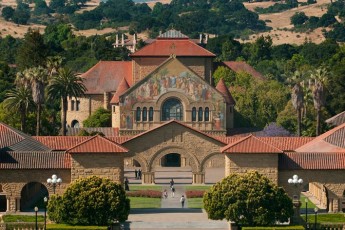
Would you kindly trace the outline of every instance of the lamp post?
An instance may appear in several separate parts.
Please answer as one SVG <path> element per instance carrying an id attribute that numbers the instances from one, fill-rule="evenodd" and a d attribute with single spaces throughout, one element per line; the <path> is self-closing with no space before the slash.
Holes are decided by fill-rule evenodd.
<path id="1" fill-rule="evenodd" d="M 293 222 L 297 223 L 300 218 L 299 216 L 300 214 L 300 209 L 301 203 L 299 199 L 299 196 L 294 194 L 293 197 L 293 204 L 295 208 L 294 211 L 294 215 Z M 297 186 L 302 184 L 303 183 L 303 179 L 298 177 L 298 175 L 293 175 L 293 177 L 288 179 L 288 183 L 294 186 L 296 190 Z"/>
<path id="2" fill-rule="evenodd" d="M 305 198 L 305 206 L 306 220 L 305 219 L 306 223 L 306 229 L 309 229 L 308 220 L 308 200 L 309 199 Z"/>
<path id="3" fill-rule="evenodd" d="M 46 197 L 44 197 L 44 230 L 46 230 L 46 216 L 47 206 L 48 198 Z"/>
<path id="4" fill-rule="evenodd" d="M 57 185 L 61 186 L 59 185 L 62 183 L 62 179 L 61 178 L 57 178 L 57 175 L 53 174 L 51 179 L 50 177 L 49 179 L 48 177 L 47 182 L 50 187 L 50 184 L 53 188 L 53 192 L 55 195 L 55 190 Z"/>
<path id="5" fill-rule="evenodd" d="M 317 218 L 318 209 L 316 206 L 314 209 L 315 218 L 314 223 L 314 230 L 316 230 Z"/>
<path id="6" fill-rule="evenodd" d="M 37 205 L 34 209 L 35 213 L 35 229 L 38 230 L 38 226 L 37 217 L 38 208 Z"/>

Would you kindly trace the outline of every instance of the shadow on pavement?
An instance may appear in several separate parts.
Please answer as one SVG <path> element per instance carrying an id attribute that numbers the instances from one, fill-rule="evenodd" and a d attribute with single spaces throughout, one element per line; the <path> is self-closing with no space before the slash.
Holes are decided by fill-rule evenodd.
<path id="1" fill-rule="evenodd" d="M 132 209 L 130 210 L 130 214 L 148 214 L 165 213 L 201 213 L 203 212 L 202 209 L 184 208 L 159 208 L 155 209 Z"/>

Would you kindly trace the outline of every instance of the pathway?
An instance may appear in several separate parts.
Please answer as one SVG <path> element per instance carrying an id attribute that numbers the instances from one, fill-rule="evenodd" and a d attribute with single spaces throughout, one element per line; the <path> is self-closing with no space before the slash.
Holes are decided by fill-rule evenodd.
<path id="1" fill-rule="evenodd" d="M 176 186 L 175 184 L 175 195 L 176 196 L 172 197 L 172 193 L 170 187 L 171 186 L 163 186 L 162 190 L 166 189 L 168 193 L 168 198 L 166 199 L 162 198 L 161 203 L 161 208 L 182 208 L 181 205 L 180 199 L 183 194 L 186 197 L 185 193 L 184 186 Z M 185 208 L 189 207 L 188 206 L 188 202 L 186 198 L 185 205 Z"/>

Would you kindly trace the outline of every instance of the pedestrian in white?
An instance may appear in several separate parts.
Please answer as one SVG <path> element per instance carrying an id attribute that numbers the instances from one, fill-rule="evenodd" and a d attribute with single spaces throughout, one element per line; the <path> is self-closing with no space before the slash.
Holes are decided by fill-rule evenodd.
<path id="1" fill-rule="evenodd" d="M 181 201 L 182 208 L 184 208 L 185 198 L 183 194 L 181 198 L 180 199 L 180 203 Z"/>
<path id="2" fill-rule="evenodd" d="M 172 196 L 174 199 L 175 194 L 175 190 L 174 186 L 171 187 Z"/>

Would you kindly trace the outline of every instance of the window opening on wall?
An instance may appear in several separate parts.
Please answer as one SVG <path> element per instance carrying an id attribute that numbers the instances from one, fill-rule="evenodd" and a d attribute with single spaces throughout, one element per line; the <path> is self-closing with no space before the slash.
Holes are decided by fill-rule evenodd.
<path id="1" fill-rule="evenodd" d="M 198 121 L 202 121 L 203 119 L 203 111 L 202 107 L 199 107 L 198 112 Z"/>
<path id="2" fill-rule="evenodd" d="M 209 109 L 207 106 L 205 109 L 205 115 L 204 118 L 205 116 L 205 121 L 209 121 Z"/>
<path id="3" fill-rule="evenodd" d="M 75 107 L 75 101 L 73 100 L 71 100 L 71 111 L 74 111 Z"/>
<path id="4" fill-rule="evenodd" d="M 142 119 L 143 121 L 147 121 L 147 109 L 145 106 L 142 111 Z"/>
<path id="5" fill-rule="evenodd" d="M 136 114 L 136 121 L 140 121 L 141 119 L 140 120 L 141 116 L 141 111 L 140 107 L 137 107 Z"/>
<path id="6" fill-rule="evenodd" d="M 173 119 L 178 120 L 182 120 L 183 118 L 183 106 L 181 102 L 178 99 L 174 98 L 170 98 L 164 102 L 162 109 L 162 120 L 165 121 L 171 120 Z"/>
<path id="7" fill-rule="evenodd" d="M 113 113 L 117 112 L 116 111 L 116 106 L 113 105 L 112 107 L 113 109 Z"/>
<path id="8" fill-rule="evenodd" d="M 150 107 L 149 110 L 149 121 L 153 121 L 153 107 Z"/>
<path id="9" fill-rule="evenodd" d="M 80 101 L 78 99 L 76 102 L 76 111 L 79 111 L 80 105 Z"/>
<path id="10" fill-rule="evenodd" d="M 74 128 L 79 128 L 80 126 L 78 121 L 77 120 L 73 120 L 71 124 L 71 127 Z"/>
<path id="11" fill-rule="evenodd" d="M 192 121 L 196 121 L 196 107 L 193 107 L 192 110 Z"/>

